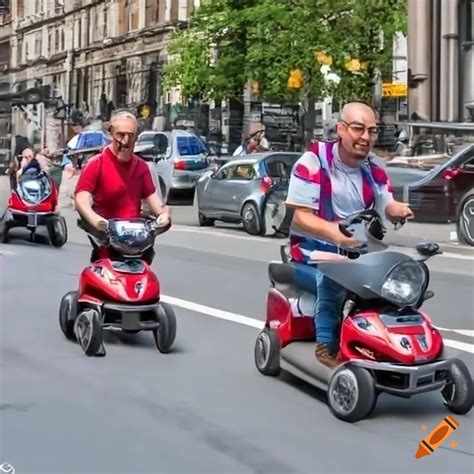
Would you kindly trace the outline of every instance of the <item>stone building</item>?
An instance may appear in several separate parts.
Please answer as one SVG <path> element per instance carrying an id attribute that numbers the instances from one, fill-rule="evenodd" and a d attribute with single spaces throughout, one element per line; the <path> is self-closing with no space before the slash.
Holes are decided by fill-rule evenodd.
<path id="1" fill-rule="evenodd" d="M 11 18 L 9 0 L 0 0 L 0 95 L 8 93 L 10 88 L 9 70 L 10 52 Z M 9 103 L 0 101 L 0 172 L 2 172 L 10 158 L 10 145 L 11 119 Z"/>
<path id="2" fill-rule="evenodd" d="M 187 20 L 195 7 L 199 5 L 199 0 L 11 0 L 11 17 L 12 21 L 10 77 L 12 92 L 20 92 L 32 87 L 49 85 L 52 97 L 62 99 L 74 117 L 78 110 L 85 119 L 105 118 L 112 108 L 128 107 L 133 108 L 145 103 L 149 104 L 153 115 L 159 115 L 173 99 L 172 94 L 163 95 L 160 85 L 160 68 L 166 57 L 166 45 L 174 29 Z M 15 107 L 12 114 L 13 134 L 25 135 L 38 146 L 46 145 L 52 150 L 62 146 L 67 138 L 67 124 L 55 116 L 55 107 L 41 104 Z"/>

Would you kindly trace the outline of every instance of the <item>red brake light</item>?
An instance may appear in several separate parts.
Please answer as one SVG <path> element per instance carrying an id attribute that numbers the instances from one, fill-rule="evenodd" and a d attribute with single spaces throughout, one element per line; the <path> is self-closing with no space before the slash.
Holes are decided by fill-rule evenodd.
<path id="1" fill-rule="evenodd" d="M 186 168 L 186 162 L 183 160 L 176 159 L 174 163 L 174 168 L 178 170 L 185 170 Z"/>
<path id="2" fill-rule="evenodd" d="M 442 178 L 443 178 L 448 181 L 452 179 L 457 176 L 460 172 L 460 169 L 458 168 L 450 169 L 452 168 L 445 170 L 442 174 Z"/>
<path id="3" fill-rule="evenodd" d="M 266 194 L 271 188 L 272 184 L 272 182 L 271 178 L 267 177 L 263 177 L 261 184 L 261 191 Z"/>

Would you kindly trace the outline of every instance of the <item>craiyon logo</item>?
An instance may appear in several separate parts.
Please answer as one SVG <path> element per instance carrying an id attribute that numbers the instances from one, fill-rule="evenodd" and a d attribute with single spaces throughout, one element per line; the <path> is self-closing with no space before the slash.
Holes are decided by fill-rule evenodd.
<path id="1" fill-rule="evenodd" d="M 7 463 L 4 463 L 0 465 L 0 472 L 1 472 L 8 474 L 15 474 L 15 469 L 11 464 Z"/>

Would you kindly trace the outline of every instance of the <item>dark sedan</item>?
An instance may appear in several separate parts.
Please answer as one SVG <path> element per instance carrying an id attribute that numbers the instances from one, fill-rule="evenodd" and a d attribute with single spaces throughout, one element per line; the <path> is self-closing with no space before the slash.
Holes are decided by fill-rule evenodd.
<path id="1" fill-rule="evenodd" d="M 415 168 L 393 163 L 388 163 L 387 169 L 394 188 L 395 198 L 409 203 L 416 216 L 416 220 L 420 222 L 445 223 L 455 222 L 457 226 L 458 237 L 463 243 L 474 246 L 474 143 L 467 146 L 451 157 L 447 157 L 439 164 L 430 169 Z"/>

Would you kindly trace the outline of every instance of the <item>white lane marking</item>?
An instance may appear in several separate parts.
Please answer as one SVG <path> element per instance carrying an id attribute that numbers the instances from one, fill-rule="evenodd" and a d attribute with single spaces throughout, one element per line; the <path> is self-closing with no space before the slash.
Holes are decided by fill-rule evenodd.
<path id="1" fill-rule="evenodd" d="M 457 329 L 441 328 L 443 327 L 436 326 L 437 329 L 441 331 L 447 332 L 451 332 L 466 336 L 474 338 L 474 330 L 462 329 Z"/>
<path id="2" fill-rule="evenodd" d="M 203 305 L 173 297 L 164 295 L 160 296 L 163 301 L 172 305 L 217 318 L 260 329 L 264 328 L 264 322 L 259 320 L 258 320 L 234 313 Z"/>
<path id="3" fill-rule="evenodd" d="M 259 329 L 263 328 L 265 323 L 262 321 L 238 314 L 203 305 L 178 298 L 164 295 L 160 298 L 165 302 L 178 307 L 220 319 Z M 474 354 L 474 344 L 448 339 L 444 339 L 444 344 L 449 347 L 457 349 L 466 352 Z"/>

